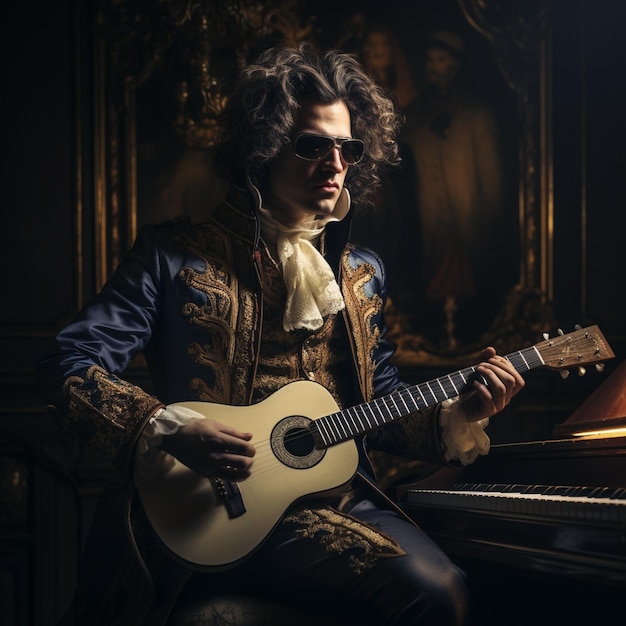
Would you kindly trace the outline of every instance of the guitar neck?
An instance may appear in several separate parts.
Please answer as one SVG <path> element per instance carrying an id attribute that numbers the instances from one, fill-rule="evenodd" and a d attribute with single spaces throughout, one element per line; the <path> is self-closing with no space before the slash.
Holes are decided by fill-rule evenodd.
<path id="1" fill-rule="evenodd" d="M 310 427 L 317 442 L 321 442 L 323 447 L 328 447 L 356 437 L 385 424 L 391 422 L 415 412 L 423 410 L 446 400 L 470 391 L 472 381 L 481 379 L 474 366 L 419 384 L 400 388 L 390 394 L 314 420 Z M 505 357 L 520 374 L 545 365 L 539 350 L 534 346 L 510 354 Z"/>

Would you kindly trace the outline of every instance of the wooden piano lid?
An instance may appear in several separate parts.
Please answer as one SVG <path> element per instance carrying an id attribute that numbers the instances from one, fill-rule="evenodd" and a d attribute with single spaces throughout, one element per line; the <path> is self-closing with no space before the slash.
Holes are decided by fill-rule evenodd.
<path id="1" fill-rule="evenodd" d="M 624 361 L 585 401 L 564 423 L 555 426 L 554 431 L 555 436 L 574 436 L 595 437 L 626 436 L 626 361 Z"/>

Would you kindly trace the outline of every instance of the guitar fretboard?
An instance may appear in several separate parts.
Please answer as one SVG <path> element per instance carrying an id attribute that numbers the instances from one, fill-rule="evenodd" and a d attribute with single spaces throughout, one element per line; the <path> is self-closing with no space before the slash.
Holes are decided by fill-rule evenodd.
<path id="1" fill-rule="evenodd" d="M 316 439 L 322 441 L 325 448 L 356 437 L 385 424 L 415 412 L 420 411 L 446 400 L 470 391 L 472 381 L 481 378 L 472 366 L 417 385 L 400 388 L 388 395 L 324 416 L 313 421 L 311 428 L 317 435 Z M 505 356 L 519 373 L 524 373 L 545 364 L 537 348 L 533 346 Z"/>

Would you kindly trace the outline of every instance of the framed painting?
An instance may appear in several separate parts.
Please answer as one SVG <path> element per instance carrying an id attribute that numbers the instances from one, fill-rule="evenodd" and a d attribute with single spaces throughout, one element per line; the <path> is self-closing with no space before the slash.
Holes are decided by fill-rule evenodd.
<path id="1" fill-rule="evenodd" d="M 190 0 L 163 3 L 97 0 L 95 24 L 95 228 L 97 280 L 101 285 L 130 245 L 142 223 L 163 221 L 184 213 L 201 220 L 223 196 L 225 190 L 212 167 L 212 144 L 217 114 L 238 71 L 263 46 L 280 39 L 311 39 L 326 47 L 337 47 L 359 56 L 367 70 L 393 96 L 405 119 L 400 138 L 403 165 L 386 175 L 376 211 L 360 213 L 356 197 L 353 239 L 380 252 L 389 275 L 389 298 L 386 311 L 390 337 L 398 346 L 396 361 L 402 369 L 442 367 L 473 361 L 479 348 L 491 344 L 504 353 L 533 342 L 551 322 L 552 276 L 552 225 L 549 56 L 547 1 L 499 3 L 495 0 L 434 0 L 344 3 L 268 0 L 261 2 Z"/>

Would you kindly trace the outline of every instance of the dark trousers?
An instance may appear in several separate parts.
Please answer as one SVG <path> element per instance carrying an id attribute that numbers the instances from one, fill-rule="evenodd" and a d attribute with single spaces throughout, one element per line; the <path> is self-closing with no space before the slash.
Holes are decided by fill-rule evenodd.
<path id="1" fill-rule="evenodd" d="M 373 559 L 368 568 L 355 568 L 355 550 L 329 546 L 329 535 L 322 527 L 313 533 L 302 533 L 299 525 L 282 522 L 259 550 L 240 567 L 217 574 L 195 574 L 180 601 L 197 601 L 202 594 L 218 589 L 249 593 L 291 604 L 303 605 L 331 615 L 340 610 L 353 623 L 380 626 L 466 626 L 469 622 L 469 600 L 464 573 L 415 525 L 395 511 L 377 507 L 371 500 L 360 500 L 345 512 L 379 531 L 399 544 L 404 554 Z"/>

